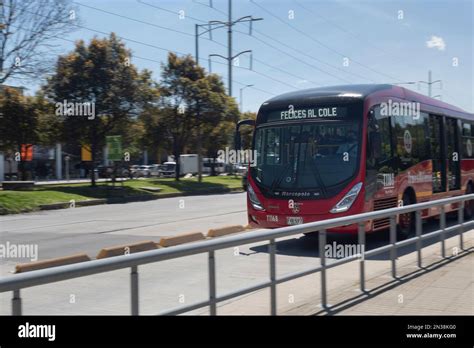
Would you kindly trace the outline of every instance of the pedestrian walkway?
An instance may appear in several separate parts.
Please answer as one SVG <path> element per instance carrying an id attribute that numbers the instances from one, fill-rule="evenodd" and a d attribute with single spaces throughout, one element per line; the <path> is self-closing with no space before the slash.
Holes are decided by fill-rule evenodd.
<path id="1" fill-rule="evenodd" d="M 391 275 L 387 274 L 379 278 L 374 278 L 366 284 L 369 289 L 377 289 L 376 294 L 364 299 L 358 303 L 351 304 L 350 301 L 334 314 L 355 315 L 474 315 L 474 251 L 459 257 L 454 257 L 446 262 L 439 262 L 439 255 L 435 255 L 424 261 L 433 264 L 426 269 L 418 272 L 418 266 L 408 265 L 403 267 L 398 271 L 405 275 L 400 281 L 395 280 L 384 286 L 379 284 L 390 279 Z M 348 289 L 332 299 L 336 303 L 340 303 L 353 296 L 355 291 Z"/>
<path id="2" fill-rule="evenodd" d="M 405 255 L 397 259 L 397 279 L 392 278 L 390 260 L 366 260 L 366 293 L 361 292 L 359 282 L 359 265 L 357 261 L 327 270 L 327 297 L 329 306 L 326 310 L 321 307 L 320 284 L 320 273 L 297 279 L 277 286 L 277 315 L 474 315 L 474 229 L 464 234 L 464 252 L 459 251 L 459 237 L 457 236 L 446 240 L 446 259 L 441 258 L 440 243 L 431 244 L 422 250 L 424 268 L 418 268 L 416 252 Z M 244 314 L 265 315 L 270 314 L 270 289 L 265 289 L 218 305 L 217 313 L 221 315 L 240 315 Z M 207 310 L 194 311 L 194 314 L 207 314 Z"/>

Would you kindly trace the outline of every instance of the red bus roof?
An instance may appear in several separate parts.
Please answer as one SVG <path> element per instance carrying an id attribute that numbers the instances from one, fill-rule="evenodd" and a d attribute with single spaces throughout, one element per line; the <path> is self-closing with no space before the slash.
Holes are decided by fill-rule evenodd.
<path id="1" fill-rule="evenodd" d="M 285 93 L 270 99 L 265 102 L 263 106 L 277 105 L 311 101 L 316 102 L 341 100 L 356 99 L 363 100 L 367 98 L 376 99 L 386 97 L 391 97 L 403 99 L 412 102 L 417 102 L 427 107 L 434 112 L 439 111 L 445 113 L 449 110 L 451 115 L 474 120 L 474 114 L 469 113 L 460 108 L 436 99 L 426 96 L 403 87 L 389 84 L 359 84 L 357 85 L 342 85 L 314 88 Z"/>

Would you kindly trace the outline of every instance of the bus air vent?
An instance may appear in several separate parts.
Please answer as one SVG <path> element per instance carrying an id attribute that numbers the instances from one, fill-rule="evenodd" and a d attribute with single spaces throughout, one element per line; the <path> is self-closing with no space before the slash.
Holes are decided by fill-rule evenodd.
<path id="1" fill-rule="evenodd" d="M 398 201 L 397 197 L 388 197 L 390 198 L 386 198 L 374 200 L 374 211 L 383 210 L 385 209 L 397 207 Z M 373 221 L 373 229 L 376 230 L 387 228 L 390 226 L 390 219 L 388 218 L 380 218 L 382 219 L 377 219 Z"/>

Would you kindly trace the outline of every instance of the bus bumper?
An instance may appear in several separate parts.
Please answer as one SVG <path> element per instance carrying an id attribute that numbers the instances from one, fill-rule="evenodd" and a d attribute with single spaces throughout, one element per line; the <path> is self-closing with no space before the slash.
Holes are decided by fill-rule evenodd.
<path id="1" fill-rule="evenodd" d="M 291 215 L 270 214 L 267 212 L 259 212 L 255 211 L 248 214 L 248 219 L 249 225 L 255 228 L 274 228 L 285 227 L 303 223 L 322 221 L 339 217 L 357 214 L 352 212 L 349 214 L 335 214 L 313 215 L 303 215 L 298 217 Z M 335 227 L 327 230 L 328 233 L 349 234 L 357 234 L 358 230 L 357 224 L 350 224 L 348 225 Z M 366 224 L 365 230 L 369 231 L 370 224 Z M 302 222 L 298 221 L 302 218 Z"/>

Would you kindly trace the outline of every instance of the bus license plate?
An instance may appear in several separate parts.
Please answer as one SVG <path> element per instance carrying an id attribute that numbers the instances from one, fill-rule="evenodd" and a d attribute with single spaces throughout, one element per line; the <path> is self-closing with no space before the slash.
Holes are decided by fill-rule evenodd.
<path id="1" fill-rule="evenodd" d="M 303 224 L 303 217 L 291 216 L 292 217 L 287 217 L 287 225 L 296 225 Z"/>

